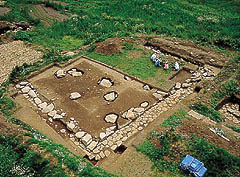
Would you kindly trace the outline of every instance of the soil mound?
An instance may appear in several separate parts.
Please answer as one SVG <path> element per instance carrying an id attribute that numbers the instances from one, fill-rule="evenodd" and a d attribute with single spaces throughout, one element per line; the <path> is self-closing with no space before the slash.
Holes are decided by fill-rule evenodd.
<path id="1" fill-rule="evenodd" d="M 114 54 L 118 54 L 119 52 L 123 52 L 123 48 L 124 42 L 120 39 L 116 37 L 114 38 L 110 38 L 102 42 L 96 43 L 96 45 L 95 52 L 98 53 L 108 55 Z"/>

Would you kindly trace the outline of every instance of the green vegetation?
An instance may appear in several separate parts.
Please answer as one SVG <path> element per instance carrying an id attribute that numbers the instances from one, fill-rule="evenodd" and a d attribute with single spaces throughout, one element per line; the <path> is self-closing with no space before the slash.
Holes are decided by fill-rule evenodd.
<path id="1" fill-rule="evenodd" d="M 218 103 L 218 101 L 219 101 L 225 97 L 229 97 L 233 95 L 233 93 L 235 93 L 240 94 L 240 92 L 239 83 L 237 81 L 233 80 L 230 80 L 221 85 L 220 89 L 214 92 L 211 96 L 211 105 L 213 108 L 217 108 L 216 107 Z"/>
<path id="2" fill-rule="evenodd" d="M 219 111 L 216 110 L 207 106 L 208 105 L 203 105 L 199 103 L 195 104 L 194 104 L 190 106 L 190 108 L 205 116 L 210 118 L 212 120 L 218 122 L 222 122 L 222 119 L 220 114 Z"/>
<path id="3" fill-rule="evenodd" d="M 61 177 L 65 177 L 67 176 L 60 164 L 54 165 L 50 165 L 50 161 L 42 157 L 39 153 L 33 152 L 29 149 L 29 145 L 24 144 L 20 143 L 20 138 L 12 135 L 7 135 L 9 136 L 5 137 L 0 134 L 0 161 L 1 165 L 0 168 L 0 172 L 1 176 L 11 177 L 14 176 L 46 176 Z"/>
<path id="4" fill-rule="evenodd" d="M 33 32 L 28 32 L 35 43 L 46 44 L 44 41 L 52 41 L 47 47 L 57 47 L 61 40 L 65 36 L 71 36 L 78 39 L 83 40 L 85 44 L 93 43 L 97 41 L 102 41 L 110 37 L 135 35 L 136 33 L 153 34 L 176 37 L 184 39 L 191 39 L 203 44 L 212 44 L 220 46 L 227 46 L 233 48 L 238 49 L 240 44 L 239 33 L 240 29 L 239 22 L 239 1 L 215 0 L 208 0 L 204 1 L 198 0 L 174 0 L 169 2 L 148 0 L 130 1 L 122 1 L 118 0 L 109 2 L 105 0 L 97 1 L 74 0 L 70 1 L 66 0 L 62 1 L 69 4 L 65 6 L 50 2 L 46 2 L 38 0 L 33 1 L 25 0 L 9 0 L 7 5 L 14 7 L 13 11 L 4 17 L 6 19 L 19 21 L 24 20 L 31 22 L 32 20 L 28 14 L 27 4 L 32 3 L 44 3 L 48 6 L 52 7 L 63 12 L 64 11 L 69 14 L 75 14 L 74 18 L 61 23 L 57 23 L 48 29 L 38 28 Z"/>
<path id="5" fill-rule="evenodd" d="M 179 135 L 175 133 L 174 129 L 172 129 L 163 134 L 155 132 L 152 133 L 143 144 L 137 147 L 137 150 L 149 157 L 153 164 L 154 169 L 163 172 L 169 176 L 183 176 L 183 174 L 188 172 L 180 171 L 179 165 L 181 162 L 182 158 L 189 154 L 193 156 L 204 163 L 204 165 L 207 169 L 205 176 L 221 177 L 232 176 L 232 177 L 240 175 L 240 158 L 234 156 L 223 149 L 211 144 L 207 141 L 194 136 L 189 137 L 188 139 L 184 138 L 184 139 Z"/>
<path id="6" fill-rule="evenodd" d="M 166 127 L 174 127 L 179 126 L 183 123 L 182 122 L 181 120 L 184 118 L 187 118 L 187 112 L 185 110 L 181 109 L 179 110 L 165 120 L 164 121 L 161 125 L 161 126 Z"/>
<path id="7" fill-rule="evenodd" d="M 236 78 L 239 82 L 240 80 L 240 54 L 239 54 L 235 56 L 232 60 L 228 61 L 221 71 L 216 77 L 215 79 L 214 77 L 214 83 L 217 84 L 218 84 L 227 80 L 231 77 Z"/>
<path id="8" fill-rule="evenodd" d="M 238 133 L 240 133 L 240 128 L 234 126 L 229 124 L 226 124 L 225 126 L 232 129 L 234 131 Z"/>

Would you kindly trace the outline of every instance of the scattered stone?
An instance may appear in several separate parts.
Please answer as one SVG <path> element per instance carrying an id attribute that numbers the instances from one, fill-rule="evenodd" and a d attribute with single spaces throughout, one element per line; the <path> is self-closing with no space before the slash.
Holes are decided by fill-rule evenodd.
<path id="1" fill-rule="evenodd" d="M 96 147 L 93 151 L 94 154 L 96 154 L 100 152 L 101 151 L 97 148 Z"/>
<path id="2" fill-rule="evenodd" d="M 118 117 L 118 115 L 114 113 L 110 114 L 109 114 L 105 116 L 104 120 L 109 123 L 115 123 Z"/>
<path id="3" fill-rule="evenodd" d="M 145 109 L 141 107 L 139 108 L 134 108 L 134 110 L 132 111 L 139 113 L 145 112 L 144 111 Z"/>
<path id="4" fill-rule="evenodd" d="M 191 86 L 193 84 L 191 83 L 183 83 L 182 86 L 183 88 L 187 88 Z"/>
<path id="5" fill-rule="evenodd" d="M 175 86 L 176 89 L 180 89 L 181 87 L 181 83 L 177 82 Z"/>
<path id="6" fill-rule="evenodd" d="M 138 127 L 139 132 L 140 131 L 143 130 L 143 127 Z"/>
<path id="7" fill-rule="evenodd" d="M 23 81 L 21 83 L 20 81 L 20 86 L 27 86 L 25 85 L 29 84 L 29 82 Z"/>
<path id="8" fill-rule="evenodd" d="M 113 83 L 110 79 L 104 78 L 99 82 L 99 86 L 100 84 L 101 86 L 109 88 L 110 87 L 114 84 Z"/>
<path id="9" fill-rule="evenodd" d="M 21 92 L 24 94 L 28 93 L 31 89 L 29 86 L 25 86 L 27 87 L 22 88 Z"/>
<path id="10" fill-rule="evenodd" d="M 45 109 L 47 107 L 47 103 L 45 102 L 42 103 L 37 106 L 42 109 Z"/>
<path id="11" fill-rule="evenodd" d="M 91 154 L 88 156 L 90 160 L 94 159 L 95 157 L 95 155 Z"/>
<path id="12" fill-rule="evenodd" d="M 81 138 L 86 134 L 85 132 L 81 131 L 79 132 L 78 132 L 75 134 L 76 138 L 80 139 Z"/>
<path id="13" fill-rule="evenodd" d="M 116 142 L 117 146 L 119 147 L 122 143 L 122 141 L 120 140 Z"/>
<path id="14" fill-rule="evenodd" d="M 131 120 L 135 118 L 135 116 L 134 111 L 133 113 L 134 108 L 132 108 L 128 110 L 126 115 L 126 119 L 130 119 Z"/>
<path id="15" fill-rule="evenodd" d="M 115 150 L 117 147 L 117 145 L 114 145 L 110 147 L 112 148 L 110 149 Z"/>
<path id="16" fill-rule="evenodd" d="M 70 94 L 70 99 L 75 100 L 81 97 L 81 93 L 80 95 L 78 92 L 74 92 Z"/>
<path id="17" fill-rule="evenodd" d="M 143 86 L 143 89 L 148 91 L 151 90 L 150 86 L 146 84 L 146 85 Z"/>
<path id="18" fill-rule="evenodd" d="M 140 105 L 140 107 L 145 108 L 149 106 L 149 102 L 145 101 L 146 102 L 142 102 Z"/>
<path id="19" fill-rule="evenodd" d="M 124 78 L 125 80 L 130 81 L 131 81 L 131 78 L 125 75 Z"/>
<path id="20" fill-rule="evenodd" d="M 53 110 L 54 108 L 54 106 L 52 102 L 50 105 L 49 103 L 49 105 L 42 109 L 42 113 L 46 113 L 46 114 Z"/>
<path id="21" fill-rule="evenodd" d="M 107 158 L 109 156 L 111 152 L 109 150 L 105 150 L 104 154 L 105 154 Z"/>
<path id="22" fill-rule="evenodd" d="M 83 72 L 74 68 L 70 70 L 69 69 L 68 74 L 69 74 L 74 77 L 78 77 L 83 75 Z"/>
<path id="23" fill-rule="evenodd" d="M 92 136 L 90 134 L 86 134 L 82 139 L 83 144 L 86 146 L 91 143 L 92 139 Z"/>
<path id="24" fill-rule="evenodd" d="M 100 134 L 100 139 L 104 139 L 106 137 L 106 133 L 102 132 Z"/>
<path id="25" fill-rule="evenodd" d="M 62 119 L 64 117 L 58 114 L 55 114 L 53 118 L 54 120 L 57 119 Z"/>
<path id="26" fill-rule="evenodd" d="M 37 97 L 35 98 L 34 99 L 35 104 L 39 105 L 40 104 L 43 102 Z"/>
<path id="27" fill-rule="evenodd" d="M 158 90 L 156 91 L 159 95 L 160 94 L 163 96 L 167 96 L 169 94 L 167 92 L 163 92 L 163 91 Z"/>
<path id="28" fill-rule="evenodd" d="M 71 131 L 76 127 L 75 124 L 70 122 L 71 123 L 67 123 L 67 128 Z"/>
<path id="29" fill-rule="evenodd" d="M 48 116 L 53 118 L 57 113 L 57 111 L 55 110 L 53 110 L 49 112 L 48 115 Z"/>
<path id="30" fill-rule="evenodd" d="M 101 159 L 100 155 L 96 155 L 95 160 L 98 161 Z"/>
<path id="31" fill-rule="evenodd" d="M 163 96 L 160 94 L 156 92 L 154 93 L 153 94 L 153 95 L 156 99 L 161 100 L 163 100 Z"/>
<path id="32" fill-rule="evenodd" d="M 113 92 L 108 93 L 104 95 L 104 99 L 107 101 L 110 101 L 111 102 L 115 100 L 118 96 L 117 92 L 111 91 Z"/>
<path id="33" fill-rule="evenodd" d="M 62 133 L 66 133 L 66 130 L 65 129 L 61 129 L 60 132 Z"/>
<path id="34" fill-rule="evenodd" d="M 58 78 L 62 78 L 66 76 L 66 72 L 63 70 L 58 70 L 55 72 L 55 76 Z"/>
<path id="35" fill-rule="evenodd" d="M 127 137 L 123 137 L 122 141 L 126 141 L 127 139 Z"/>
<path id="36" fill-rule="evenodd" d="M 99 143 L 96 141 L 92 141 L 88 146 L 87 148 L 92 151 L 97 145 Z"/>
<path id="37" fill-rule="evenodd" d="M 33 98 L 37 97 L 37 94 L 34 92 L 36 91 L 30 90 L 28 93 L 29 96 Z"/>
<path id="38" fill-rule="evenodd" d="M 105 155 L 102 150 L 99 155 L 100 155 L 101 158 L 104 158 L 105 156 Z"/>

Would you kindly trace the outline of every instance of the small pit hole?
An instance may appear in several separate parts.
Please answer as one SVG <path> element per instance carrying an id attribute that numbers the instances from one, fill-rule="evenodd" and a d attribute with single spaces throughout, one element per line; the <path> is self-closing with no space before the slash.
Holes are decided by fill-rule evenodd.
<path id="1" fill-rule="evenodd" d="M 82 158 L 84 158 L 91 162 L 93 164 L 91 165 L 96 165 L 98 161 L 97 159 L 96 161 L 94 157 L 91 161 L 88 155 L 86 155 Z"/>
<path id="2" fill-rule="evenodd" d="M 194 90 L 195 92 L 199 93 L 202 88 L 203 87 L 197 86 L 196 86 Z"/>
<path id="3" fill-rule="evenodd" d="M 115 149 L 114 152 L 118 154 L 122 154 L 127 148 L 125 145 L 121 145 Z"/>

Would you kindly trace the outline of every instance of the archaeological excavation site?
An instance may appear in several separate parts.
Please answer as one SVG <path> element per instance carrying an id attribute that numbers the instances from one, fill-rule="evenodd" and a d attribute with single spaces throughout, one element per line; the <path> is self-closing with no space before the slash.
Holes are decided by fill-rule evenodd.
<path id="1" fill-rule="evenodd" d="M 161 177 L 189 176 L 202 177 L 235 177 L 240 176 L 240 71 L 239 9 L 240 5 L 238 1 L 217 0 L 205 1 L 196 0 L 150 1 L 126 1 L 34 0 L 0 0 L 0 123 L 0 177 L 40 177 L 44 176 L 57 177 Z"/>

